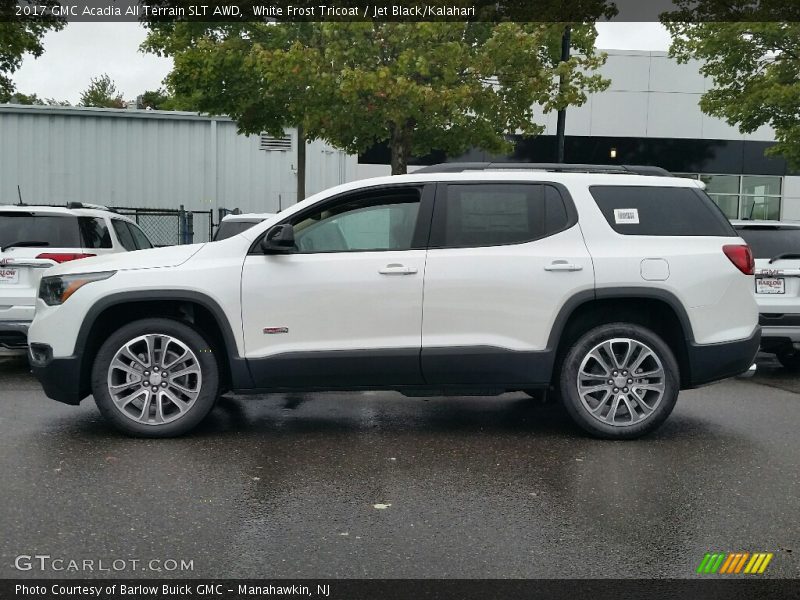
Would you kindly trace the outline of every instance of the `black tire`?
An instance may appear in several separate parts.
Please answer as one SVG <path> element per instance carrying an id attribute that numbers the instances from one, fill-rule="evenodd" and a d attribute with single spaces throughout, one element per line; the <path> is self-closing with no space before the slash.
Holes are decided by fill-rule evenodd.
<path id="1" fill-rule="evenodd" d="M 219 373 L 217 361 L 211 347 L 200 332 L 185 323 L 166 318 L 150 318 L 132 322 L 115 331 L 103 344 L 95 357 L 91 379 L 93 396 L 102 415 L 120 431 L 131 436 L 160 438 L 177 436 L 187 433 L 199 424 L 213 408 L 219 392 Z M 109 378 L 120 374 L 118 369 L 112 376 L 109 372 L 110 365 L 118 351 L 131 341 L 146 335 L 168 336 L 174 340 L 174 344 L 182 344 L 191 351 L 190 360 L 194 360 L 199 367 L 199 376 L 192 374 L 184 377 L 196 377 L 191 383 L 184 383 L 195 387 L 195 393 L 184 412 L 178 410 L 178 404 L 170 404 L 169 399 L 163 404 L 173 410 L 169 422 L 151 424 L 138 421 L 128 416 L 115 404 L 109 389 Z M 144 392 L 151 387 L 136 383 L 129 384 L 135 391 L 140 385 Z M 138 408 L 134 405 L 128 409 L 132 412 Z M 138 369 L 140 365 L 132 364 Z M 163 420 L 164 411 L 160 414 Z M 150 398 L 149 392 L 145 395 Z M 170 384 L 160 383 L 165 386 Z"/>
<path id="2" fill-rule="evenodd" d="M 680 387 L 679 370 L 676 359 L 668 346 L 658 335 L 642 326 L 625 323 L 612 323 L 597 327 L 583 334 L 572 346 L 565 355 L 559 380 L 561 394 L 566 410 L 577 425 L 593 436 L 605 439 L 634 439 L 653 431 L 661 425 L 673 410 Z M 660 365 L 664 376 L 651 378 L 637 378 L 626 371 L 625 379 L 620 383 L 632 388 L 611 388 L 618 383 L 608 385 L 608 390 L 597 390 L 596 396 L 586 395 L 589 406 L 585 405 L 579 392 L 578 375 L 584 359 L 588 360 L 586 367 L 594 373 L 602 373 L 600 363 L 589 357 L 590 352 L 599 345 L 614 339 L 633 341 L 628 343 L 631 348 L 644 347 L 651 352 L 643 364 L 648 372 L 657 370 Z M 658 384 L 664 387 L 659 399 L 653 400 L 655 392 L 643 391 L 638 385 Z M 612 347 L 614 352 L 627 349 L 626 342 L 618 341 Z M 635 387 L 653 407 L 644 402 L 635 402 Z M 608 398 L 607 413 L 614 425 L 604 419 L 607 408 L 601 398 Z M 613 372 L 610 379 L 598 382 L 598 387 L 614 380 Z M 598 418 L 593 415 L 589 408 L 599 409 Z M 630 363 L 634 364 L 638 354 L 633 354 Z M 614 420 L 621 413 L 626 419 Z M 611 415 L 613 406 L 619 409 Z M 610 358 L 606 362 L 615 367 Z M 618 377 L 622 377 L 622 370 L 618 370 Z M 602 357 L 608 356 L 603 349 Z M 636 350 L 645 355 L 645 350 Z M 593 377 L 599 380 L 606 377 Z M 596 398 L 598 404 L 592 405 Z M 619 390 L 618 396 L 613 390 Z"/>
<path id="3" fill-rule="evenodd" d="M 800 353 L 796 351 L 792 348 L 779 351 L 776 355 L 777 359 L 785 369 L 792 371 L 796 371 L 800 370 Z"/>

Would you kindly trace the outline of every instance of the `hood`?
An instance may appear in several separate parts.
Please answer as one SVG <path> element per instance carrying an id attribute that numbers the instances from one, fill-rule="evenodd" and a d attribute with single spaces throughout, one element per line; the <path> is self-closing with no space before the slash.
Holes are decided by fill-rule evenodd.
<path id="1" fill-rule="evenodd" d="M 95 272 L 132 270 L 171 267 L 177 266 L 185 262 L 200 250 L 206 244 L 191 244 L 116 253 L 90 258 L 75 260 L 55 266 L 47 270 L 46 275 L 54 275 Z"/>

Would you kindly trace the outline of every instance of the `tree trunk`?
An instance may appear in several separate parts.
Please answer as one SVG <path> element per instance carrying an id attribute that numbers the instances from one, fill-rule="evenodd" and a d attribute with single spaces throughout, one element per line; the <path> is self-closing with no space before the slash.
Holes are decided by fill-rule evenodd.
<path id="1" fill-rule="evenodd" d="M 297 128 L 298 137 L 297 158 L 297 202 L 298 202 L 306 198 L 306 149 L 307 142 L 304 129 L 300 124 Z"/>
<path id="2" fill-rule="evenodd" d="M 565 135 L 566 107 L 559 110 L 557 114 L 557 130 L 556 137 L 557 141 L 556 158 L 557 163 L 565 163 Z M 570 57 L 571 33 L 571 29 L 568 24 L 564 30 L 562 37 L 561 62 L 563 63 L 568 61 Z M 559 81 L 559 93 L 563 93 L 565 87 L 567 82 L 565 76 L 561 75 Z"/>
<path id="3" fill-rule="evenodd" d="M 402 175 L 407 173 L 408 161 L 411 151 L 411 134 L 409 129 L 403 126 L 399 126 L 393 125 L 391 131 L 391 137 L 389 142 L 391 154 L 391 175 Z"/>

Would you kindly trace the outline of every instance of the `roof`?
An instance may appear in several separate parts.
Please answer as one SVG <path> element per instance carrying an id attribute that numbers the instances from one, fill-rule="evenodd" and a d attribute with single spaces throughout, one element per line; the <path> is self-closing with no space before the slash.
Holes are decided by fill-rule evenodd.
<path id="1" fill-rule="evenodd" d="M 52 105 L 34 105 L 0 104 L 0 113 L 39 114 L 71 116 L 82 117 L 91 116 L 103 118 L 128 118 L 209 121 L 221 121 L 232 122 L 228 116 L 215 116 L 205 115 L 195 112 L 150 110 L 106 108 Z"/>
<path id="2" fill-rule="evenodd" d="M 130 222 L 134 222 L 132 219 L 109 210 L 105 210 L 84 208 L 70 208 L 55 206 L 22 205 L 16 204 L 14 205 L 0 205 L 0 211 L 5 212 L 31 212 L 39 214 L 45 214 L 65 216 L 77 216 L 100 217 L 112 216 Z"/>

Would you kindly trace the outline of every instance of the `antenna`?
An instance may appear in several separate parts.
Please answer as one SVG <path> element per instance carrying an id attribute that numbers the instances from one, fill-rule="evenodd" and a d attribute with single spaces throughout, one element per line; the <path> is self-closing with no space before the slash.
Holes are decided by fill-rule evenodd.
<path id="1" fill-rule="evenodd" d="M 22 206 L 23 204 L 21 193 L 20 185 L 18 184 L 17 186 L 19 202 L 19 205 Z"/>

